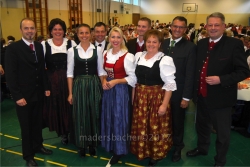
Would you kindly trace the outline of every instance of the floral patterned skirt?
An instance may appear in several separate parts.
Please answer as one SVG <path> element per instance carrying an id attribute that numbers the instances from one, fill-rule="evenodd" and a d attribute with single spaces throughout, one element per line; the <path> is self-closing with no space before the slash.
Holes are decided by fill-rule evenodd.
<path id="1" fill-rule="evenodd" d="M 148 157 L 157 160 L 161 159 L 166 157 L 167 152 L 171 149 L 172 143 L 172 130 L 171 119 L 170 106 L 168 105 L 166 113 L 162 116 L 158 116 L 158 110 L 164 98 L 165 90 L 162 89 L 162 85 L 149 86 L 137 84 L 135 89 L 135 93 L 133 107 L 133 113 L 131 135 L 131 152 L 137 156 L 138 160 L 141 160 Z"/>

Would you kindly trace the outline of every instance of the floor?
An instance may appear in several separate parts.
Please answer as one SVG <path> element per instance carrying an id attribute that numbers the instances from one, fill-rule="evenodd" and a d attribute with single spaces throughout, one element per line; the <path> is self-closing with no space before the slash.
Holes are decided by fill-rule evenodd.
<path id="1" fill-rule="evenodd" d="M 97 150 L 97 154 L 95 157 L 87 156 L 85 158 L 81 158 L 78 156 L 76 147 L 71 144 L 65 146 L 60 143 L 60 138 L 58 138 L 55 132 L 49 132 L 47 128 L 43 130 L 44 144 L 45 147 L 53 150 L 53 155 L 47 156 L 36 154 L 35 158 L 37 161 L 39 166 L 69 166 L 67 167 L 76 166 L 100 166 L 104 167 L 107 163 L 112 154 L 105 152 L 104 148 L 98 147 Z M 1 142 L 0 149 L 1 159 L 0 166 L 25 166 L 25 162 L 22 158 L 21 143 L 21 134 L 19 125 L 15 111 L 14 102 L 10 99 L 5 99 L 1 104 L 1 123 L 0 138 Z M 173 148 L 169 153 L 166 158 L 158 162 L 157 166 L 213 166 L 214 162 L 213 158 L 215 154 L 215 142 L 216 134 L 211 134 L 211 141 L 212 141 L 208 155 L 191 158 L 186 157 L 186 153 L 187 151 L 196 147 L 196 143 L 197 137 L 194 126 L 195 114 L 195 108 L 192 104 L 188 109 L 186 113 L 185 130 L 185 136 L 184 141 L 186 146 L 182 151 L 182 158 L 179 162 L 173 163 L 171 160 L 171 156 L 173 152 Z M 245 138 L 236 132 L 232 130 L 230 148 L 227 155 L 227 162 L 226 166 L 250 166 L 250 142 L 249 138 Z M 119 164 L 113 166 L 147 166 L 148 160 L 138 161 L 133 154 L 128 154 L 122 158 Z"/>

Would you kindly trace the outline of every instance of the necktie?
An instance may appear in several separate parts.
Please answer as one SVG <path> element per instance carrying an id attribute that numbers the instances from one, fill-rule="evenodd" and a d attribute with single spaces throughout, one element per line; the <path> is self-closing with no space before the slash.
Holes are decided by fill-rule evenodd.
<path id="1" fill-rule="evenodd" d="M 171 43 L 169 50 L 168 56 L 170 54 L 171 48 L 173 48 L 175 45 L 176 41 L 172 40 Z"/>
<path id="2" fill-rule="evenodd" d="M 34 46 L 35 45 L 31 44 L 29 46 L 32 51 L 34 51 Z M 35 60 L 36 58 L 35 62 L 38 62 L 37 57 L 35 51 L 33 54 L 35 55 Z"/>
<path id="3" fill-rule="evenodd" d="M 100 47 L 102 47 L 102 44 L 97 45 Z"/>
<path id="4" fill-rule="evenodd" d="M 33 44 L 30 44 L 29 46 L 32 51 L 34 50 L 34 48 Z"/>
<path id="5" fill-rule="evenodd" d="M 172 40 L 171 43 L 170 48 L 171 46 L 171 48 L 175 46 L 176 41 Z"/>

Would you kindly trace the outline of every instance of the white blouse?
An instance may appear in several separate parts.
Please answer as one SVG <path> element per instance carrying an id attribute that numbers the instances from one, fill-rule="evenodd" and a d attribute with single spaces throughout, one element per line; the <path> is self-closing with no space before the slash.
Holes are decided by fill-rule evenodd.
<path id="1" fill-rule="evenodd" d="M 124 68 L 127 75 L 128 76 L 124 78 L 130 86 L 135 87 L 136 82 L 137 82 L 135 74 L 135 58 L 133 54 L 129 53 L 127 53 L 124 59 Z M 103 56 L 107 53 L 107 63 L 111 64 L 115 64 L 116 61 L 128 51 L 126 50 L 121 50 L 116 54 L 112 54 L 112 48 L 107 51 L 107 50 L 104 51 Z M 105 70 L 105 75 L 107 75 L 106 71 Z"/>
<path id="2" fill-rule="evenodd" d="M 164 89 L 167 91 L 173 91 L 177 89 L 174 75 L 176 71 L 176 69 L 172 58 L 168 56 L 164 55 L 164 53 L 160 52 L 159 52 L 151 58 L 146 60 L 145 57 L 147 53 L 146 51 L 142 52 L 137 52 L 135 56 L 135 64 L 142 65 L 151 68 L 155 62 L 156 61 L 161 59 L 159 66 L 160 66 L 160 76 L 164 84 L 162 88 L 163 89 Z M 162 59 L 160 58 L 163 57 Z M 140 57 L 140 61 L 139 59 Z"/>
<path id="3" fill-rule="evenodd" d="M 68 51 L 67 64 L 67 77 L 73 78 L 74 70 L 74 48 L 70 48 Z M 95 47 L 91 42 L 90 45 L 86 51 L 85 53 L 84 49 L 81 46 L 81 42 L 80 44 L 76 46 L 76 48 L 78 52 L 79 57 L 82 59 L 88 59 L 92 57 L 93 55 L 93 51 L 95 48 Z M 103 64 L 102 54 L 101 47 L 97 47 L 97 62 L 98 68 L 97 66 L 98 74 L 100 76 L 104 75 Z"/>
<path id="4" fill-rule="evenodd" d="M 54 45 L 53 41 L 52 39 L 48 39 L 47 41 L 48 43 L 51 47 L 51 54 L 60 53 L 67 53 L 67 43 L 68 39 L 66 37 L 65 39 L 64 37 L 63 42 L 61 46 L 58 46 Z M 41 43 L 43 47 L 44 53 L 45 55 L 46 51 L 45 41 L 42 41 Z M 77 45 L 72 39 L 71 42 L 71 47 L 73 47 Z"/>

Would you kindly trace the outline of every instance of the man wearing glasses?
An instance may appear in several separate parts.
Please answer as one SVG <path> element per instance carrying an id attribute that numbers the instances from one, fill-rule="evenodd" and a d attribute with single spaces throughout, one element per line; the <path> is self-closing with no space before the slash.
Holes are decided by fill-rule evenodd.
<path id="1" fill-rule="evenodd" d="M 165 39 L 162 45 L 163 51 L 165 54 L 173 58 L 174 63 L 176 67 L 176 72 L 175 76 L 176 78 L 177 90 L 172 92 L 172 96 L 170 100 L 170 105 L 172 109 L 171 111 L 172 113 L 173 144 L 175 148 L 174 153 L 172 157 L 172 161 L 175 162 L 179 161 L 181 158 L 181 151 L 184 147 L 183 137 L 184 135 L 184 127 L 185 111 L 189 104 L 189 102 L 192 97 L 194 80 L 196 52 L 196 48 L 195 44 L 183 38 L 183 36 L 187 29 L 187 18 L 180 16 L 178 16 L 173 19 L 171 26 L 172 34 L 172 38 L 168 39 Z"/>

